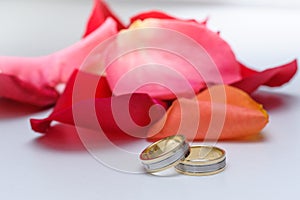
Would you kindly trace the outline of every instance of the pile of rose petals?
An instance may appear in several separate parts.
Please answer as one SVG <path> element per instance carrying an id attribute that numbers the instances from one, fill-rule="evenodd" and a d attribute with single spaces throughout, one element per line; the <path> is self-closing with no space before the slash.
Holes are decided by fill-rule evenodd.
<path id="1" fill-rule="evenodd" d="M 101 127 L 106 134 L 121 134 L 130 132 L 135 135 L 146 136 L 154 140 L 179 133 L 184 134 L 191 140 L 216 139 L 231 139 L 258 134 L 268 122 L 268 115 L 261 105 L 252 100 L 249 95 L 261 85 L 272 87 L 280 86 L 291 80 L 297 72 L 297 60 L 293 61 L 287 64 L 260 72 L 251 69 L 238 62 L 230 46 L 216 33 L 207 28 L 206 21 L 200 22 L 193 20 L 185 20 L 177 19 L 164 13 L 154 11 L 142 13 L 132 18 L 130 26 L 125 26 L 110 10 L 102 0 L 95 0 L 93 11 L 90 17 L 83 39 L 70 47 L 47 56 L 36 58 L 26 58 L 0 57 L 0 96 L 21 102 L 43 107 L 57 104 L 50 116 L 41 120 L 31 119 L 32 130 L 45 134 L 53 121 L 94 129 Z M 188 66 L 171 63 L 170 67 L 177 71 L 182 72 L 184 76 L 191 85 L 197 97 L 196 99 L 181 98 L 177 99 L 169 90 L 162 90 L 150 84 L 146 89 L 132 94 L 119 94 L 112 91 L 123 75 L 133 70 L 134 66 L 125 64 L 130 60 L 123 59 L 115 64 L 106 71 L 105 76 L 100 77 L 95 74 L 84 72 L 78 69 L 84 60 L 95 47 L 108 38 L 117 34 L 129 28 L 153 28 L 153 27 L 177 31 L 191 38 L 204 48 L 214 62 L 222 78 L 222 82 L 213 82 L 214 86 L 208 88 L 203 79 L 192 76 L 193 72 Z M 137 71 L 133 75 L 143 81 L 143 77 L 159 74 L 157 70 Z M 195 105 L 199 111 L 199 117 L 182 114 L 182 107 L 192 112 Z M 160 109 L 150 117 L 149 112 L 150 108 L 157 105 L 166 109 L 166 113 L 162 113 Z M 62 83 L 67 83 L 66 90 L 60 95 L 55 88 Z M 154 56 L 155 61 L 159 63 L 168 63 L 167 58 L 160 56 Z M 117 121 L 111 102 L 115 102 L 120 111 Z M 82 110 L 82 120 L 74 119 L 74 110 Z M 190 131 L 188 123 L 184 126 L 179 126 L 182 121 L 189 121 L 193 127 L 197 125 L 194 131 Z M 214 127 L 213 116 L 220 121 L 222 128 Z M 83 81 L 82 87 L 75 86 L 78 75 Z M 225 99 L 219 98 L 211 98 L 213 94 L 225 94 Z M 135 87 L 136 81 L 129 81 L 125 87 Z M 216 75 L 212 74 L 204 80 L 214 80 Z M 87 88 L 94 88 L 89 94 L 85 94 Z M 94 114 L 86 111 L 92 105 Z M 97 124 L 88 119 L 96 118 Z M 81 96 L 74 101 L 74 96 Z M 123 122 L 120 128 L 118 121 Z M 155 40 L 155 35 L 150 39 Z M 132 43 L 137 42 L 132 38 Z"/>

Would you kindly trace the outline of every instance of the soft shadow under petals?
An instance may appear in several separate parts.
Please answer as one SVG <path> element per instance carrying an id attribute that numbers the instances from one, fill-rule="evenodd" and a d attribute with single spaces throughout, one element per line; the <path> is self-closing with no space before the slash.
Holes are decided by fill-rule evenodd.
<path id="1" fill-rule="evenodd" d="M 49 128 L 48 133 L 37 138 L 34 142 L 36 145 L 42 148 L 50 149 L 58 151 L 60 151 L 77 152 L 86 151 L 86 150 L 80 139 L 78 135 L 75 127 L 73 126 L 62 124 L 58 124 Z"/>
<path id="2" fill-rule="evenodd" d="M 77 127 L 71 125 L 63 124 L 55 124 L 48 129 L 47 134 L 41 136 L 37 138 L 34 142 L 40 147 L 54 150 L 58 151 L 71 152 L 80 152 L 87 151 L 86 147 L 93 147 L 93 149 L 100 149 L 111 148 L 112 145 L 117 146 L 121 146 L 140 139 L 124 134 L 116 134 L 112 133 L 100 134 L 99 132 L 89 129 Z"/>
<path id="3" fill-rule="evenodd" d="M 265 109 L 269 112 L 277 111 L 278 110 L 287 109 L 291 107 L 291 105 L 293 105 L 292 101 L 296 100 L 295 99 L 294 96 L 286 94 L 279 93 L 267 91 L 265 91 L 260 90 L 252 94 L 252 97 L 258 102 L 263 105 Z"/>
<path id="4" fill-rule="evenodd" d="M 218 141 L 221 143 L 224 142 L 224 143 L 228 142 L 226 143 L 262 143 L 267 141 L 267 138 L 264 132 L 260 132 L 262 133 L 258 133 L 260 134 L 244 137 L 232 139 Z"/>
<path id="5" fill-rule="evenodd" d="M 3 119 L 8 119 L 26 116 L 35 113 L 45 110 L 45 108 L 38 107 L 20 103 L 8 99 L 2 98 L 0 98 L 0 120 Z"/>

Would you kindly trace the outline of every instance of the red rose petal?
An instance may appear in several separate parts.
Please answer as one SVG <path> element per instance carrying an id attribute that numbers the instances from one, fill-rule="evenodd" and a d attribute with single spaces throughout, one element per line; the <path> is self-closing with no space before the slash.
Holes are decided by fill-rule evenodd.
<path id="1" fill-rule="evenodd" d="M 193 19 L 185 20 L 179 19 L 170 15 L 167 14 L 163 12 L 157 11 L 147 11 L 149 12 L 144 12 L 134 16 L 130 19 L 131 23 L 131 24 L 138 20 L 143 20 L 151 18 L 158 19 L 165 19 L 181 21 L 193 22 L 202 24 L 206 24 L 207 23 L 207 19 L 202 22 L 199 22 Z"/>
<path id="2" fill-rule="evenodd" d="M 147 11 L 149 12 L 144 12 L 139 14 L 132 17 L 131 18 L 131 23 L 135 22 L 137 20 L 144 20 L 149 18 L 162 19 L 172 19 L 176 20 L 178 18 L 169 15 L 163 12 L 157 11 Z"/>
<path id="3" fill-rule="evenodd" d="M 93 10 L 89 18 L 87 25 L 86 30 L 83 37 L 85 37 L 91 33 L 104 23 L 107 18 L 112 18 L 117 22 L 117 26 L 118 30 L 124 29 L 125 27 L 119 19 L 113 14 L 108 6 L 104 1 L 100 0 L 94 0 L 94 5 Z"/>
<path id="4" fill-rule="evenodd" d="M 293 78 L 297 71 L 297 60 L 296 60 L 284 65 L 273 68 L 260 72 L 255 71 L 246 67 L 246 66 L 241 65 L 241 73 L 243 77 L 242 80 L 232 84 L 232 85 L 245 91 L 248 93 L 251 93 L 255 91 L 259 86 L 263 85 L 271 87 L 276 87 L 281 86 L 286 83 L 290 81 Z"/>
<path id="5" fill-rule="evenodd" d="M 46 133 L 52 121 L 57 121 L 63 123 L 69 124 L 92 129 L 97 129 L 100 123 L 101 128 L 106 132 L 113 133 L 123 133 L 116 121 L 113 113 L 112 102 L 121 109 L 117 112 L 119 116 L 124 128 L 132 133 L 138 134 L 136 129 L 141 130 L 136 126 L 131 124 L 130 121 L 132 119 L 138 126 L 146 126 L 154 119 L 150 119 L 149 115 L 149 111 L 152 106 L 159 104 L 146 94 L 140 94 L 124 95 L 115 97 L 111 97 L 111 91 L 110 91 L 105 77 L 101 77 L 91 74 L 79 71 L 75 71 L 69 81 L 65 91 L 59 100 L 51 115 L 43 120 L 31 119 L 31 126 L 34 131 L 42 133 Z M 85 92 L 90 88 L 93 88 L 97 83 L 97 87 L 94 99 L 89 97 L 89 92 Z M 79 88 L 74 91 L 74 86 L 77 76 L 80 76 L 80 80 L 83 84 L 79 84 Z M 80 110 L 80 121 L 74 119 L 74 110 Z M 123 114 L 123 109 L 129 109 L 131 118 L 127 116 Z M 80 98 L 76 102 L 72 101 L 75 93 L 80 95 Z M 91 120 L 95 115 L 96 111 L 97 123 Z M 94 105 L 95 105 L 93 112 L 87 109 Z M 156 115 L 154 120 L 158 120 L 162 115 Z M 127 105 L 128 101 L 127 101 L 130 96 L 129 106 Z"/>

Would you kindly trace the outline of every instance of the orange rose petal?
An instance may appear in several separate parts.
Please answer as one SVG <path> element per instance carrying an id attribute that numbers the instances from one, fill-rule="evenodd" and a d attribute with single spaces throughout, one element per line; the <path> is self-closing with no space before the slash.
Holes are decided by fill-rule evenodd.
<path id="1" fill-rule="evenodd" d="M 214 103 L 224 103 L 241 107 L 250 108 L 260 110 L 264 112 L 266 112 L 261 104 L 259 104 L 249 96 L 249 94 L 245 92 L 244 91 L 234 87 L 226 85 L 217 85 L 205 90 L 196 96 L 199 101 L 212 101 L 212 98 Z M 225 103 L 224 97 L 225 96 L 226 101 Z"/>
<path id="2" fill-rule="evenodd" d="M 234 139 L 258 134 L 267 124 L 269 118 L 267 113 L 260 104 L 256 102 L 246 93 L 236 88 L 229 86 L 215 86 L 204 91 L 197 96 L 197 100 L 185 99 L 176 100 L 168 110 L 164 118 L 163 118 L 151 127 L 148 133 L 149 140 L 157 140 L 175 134 L 182 134 L 186 136 L 188 140 L 202 140 L 206 139 L 211 140 L 217 140 Z M 195 108 L 195 103 L 197 103 L 198 108 L 200 112 Z"/>

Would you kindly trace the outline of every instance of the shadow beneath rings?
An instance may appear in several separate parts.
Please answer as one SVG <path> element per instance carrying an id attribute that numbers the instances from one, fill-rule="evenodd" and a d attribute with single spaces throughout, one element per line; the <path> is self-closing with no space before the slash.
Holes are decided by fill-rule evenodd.
<path id="1" fill-rule="evenodd" d="M 149 176 L 160 178 L 168 178 L 181 176 L 183 175 L 177 172 L 176 171 L 173 166 L 172 168 L 171 168 L 169 168 L 169 169 L 154 173 L 149 173 L 145 172 L 146 175 Z"/>
<path id="2" fill-rule="evenodd" d="M 2 98 L 0 98 L 0 120 L 3 119 L 8 119 L 26 116 L 31 114 L 40 112 L 46 110 L 46 108 L 42 108 L 26 104 L 24 104 L 10 100 Z"/>

